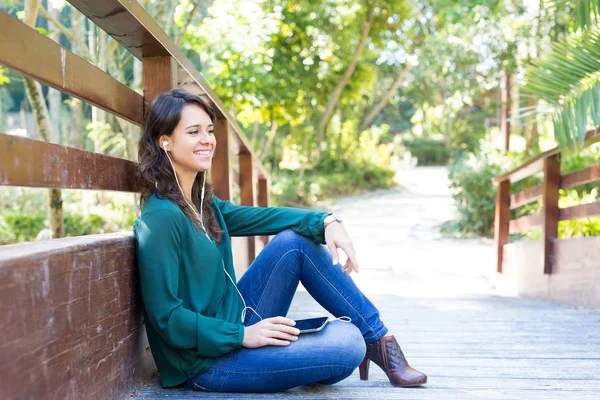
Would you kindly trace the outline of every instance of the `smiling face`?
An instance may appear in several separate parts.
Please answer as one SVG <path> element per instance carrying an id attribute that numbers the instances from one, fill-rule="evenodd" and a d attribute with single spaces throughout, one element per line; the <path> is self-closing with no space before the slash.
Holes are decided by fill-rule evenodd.
<path id="1" fill-rule="evenodd" d="M 188 104 L 182 109 L 180 121 L 174 130 L 171 136 L 161 135 L 159 139 L 159 144 L 162 150 L 164 141 L 168 142 L 166 147 L 178 173 L 187 175 L 208 170 L 211 168 L 216 142 L 214 135 L 214 126 L 208 113 L 202 108 L 195 104 Z"/>

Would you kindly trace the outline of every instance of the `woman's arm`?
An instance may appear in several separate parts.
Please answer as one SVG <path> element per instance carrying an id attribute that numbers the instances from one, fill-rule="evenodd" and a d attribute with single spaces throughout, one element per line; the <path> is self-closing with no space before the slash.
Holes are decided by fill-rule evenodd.
<path id="1" fill-rule="evenodd" d="M 144 215 L 136 226 L 137 252 L 143 301 L 148 321 L 166 343 L 177 349 L 196 349 L 201 356 L 216 357 L 241 347 L 244 333 L 243 325 L 205 316 L 183 307 L 183 301 L 177 296 L 178 290 L 182 224 L 184 216 L 170 210 L 158 210 Z"/>
<path id="2" fill-rule="evenodd" d="M 265 208 L 235 205 L 228 201 L 221 200 L 213 195 L 213 201 L 215 205 L 221 212 L 225 221 L 230 236 L 243 236 L 274 235 L 286 229 L 291 229 L 300 234 L 312 238 L 316 243 L 325 244 L 323 222 L 328 213 L 319 211 L 285 207 L 275 207 Z"/>

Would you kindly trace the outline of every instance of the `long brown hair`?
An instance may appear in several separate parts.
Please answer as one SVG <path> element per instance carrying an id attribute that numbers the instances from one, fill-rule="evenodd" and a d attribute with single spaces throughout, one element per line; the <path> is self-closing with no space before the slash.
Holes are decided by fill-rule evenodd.
<path id="1" fill-rule="evenodd" d="M 190 220 L 202 231 L 201 225 L 194 213 L 190 208 L 177 184 L 173 169 L 164 151 L 159 146 L 159 139 L 161 135 L 171 136 L 181 117 L 181 112 L 186 105 L 192 104 L 200 106 L 210 117 L 212 122 L 215 122 L 216 116 L 211 106 L 198 96 L 180 89 L 176 89 L 161 94 L 155 98 L 147 114 L 142 127 L 142 132 L 138 147 L 139 168 L 142 180 L 142 192 L 140 202 L 140 210 L 149 196 L 156 193 L 176 203 Z M 205 197 L 202 206 L 202 212 L 207 232 L 215 241 L 220 242 L 223 232 L 216 221 L 213 212 L 212 201 L 213 189 L 207 180 L 205 187 Z M 198 172 L 192 187 L 192 203 L 196 208 L 200 204 L 202 185 L 205 172 Z"/>

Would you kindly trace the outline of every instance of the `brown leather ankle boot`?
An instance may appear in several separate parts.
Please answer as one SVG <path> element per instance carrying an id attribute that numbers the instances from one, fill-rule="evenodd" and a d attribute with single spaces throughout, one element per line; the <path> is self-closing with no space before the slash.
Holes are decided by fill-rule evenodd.
<path id="1" fill-rule="evenodd" d="M 386 336 L 373 343 L 368 343 L 366 355 L 359 367 L 360 380 L 368 380 L 368 376 L 370 361 L 374 362 L 385 372 L 389 379 L 391 384 L 395 386 L 408 387 L 419 386 L 427 383 L 427 376 L 411 367 L 408 363 L 401 349 L 394 336 Z"/>

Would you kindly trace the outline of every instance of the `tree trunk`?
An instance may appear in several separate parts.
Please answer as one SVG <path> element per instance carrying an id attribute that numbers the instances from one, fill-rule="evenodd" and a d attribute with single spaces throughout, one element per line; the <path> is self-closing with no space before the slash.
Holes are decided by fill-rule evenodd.
<path id="1" fill-rule="evenodd" d="M 526 117 L 526 122 L 524 131 L 525 139 L 525 149 L 526 153 L 532 155 L 537 152 L 538 137 L 537 126 L 537 120 L 535 115 Z M 527 98 L 527 107 L 529 111 L 532 107 L 536 105 L 536 100 L 532 98 Z"/>
<path id="2" fill-rule="evenodd" d="M 308 131 L 304 129 L 304 140 L 302 149 L 303 155 L 303 156 L 300 163 L 299 180 L 301 183 L 303 178 L 308 161 L 308 155 L 309 151 L 308 148 L 309 142 L 309 138 L 310 136 Z M 303 196 L 304 192 L 304 186 L 300 184 L 299 191 L 301 196 Z"/>
<path id="3" fill-rule="evenodd" d="M 350 80 L 359 60 L 363 49 L 366 43 L 375 18 L 375 11 L 378 7 L 380 1 L 376 1 L 376 4 L 372 8 L 367 20 L 363 26 L 360 41 L 355 49 L 350 63 L 339 80 L 327 101 L 326 108 L 317 126 L 317 149 L 320 151 L 322 141 L 324 136 L 325 130 L 329 122 L 334 110 L 337 105 L 342 92 Z"/>
<path id="4" fill-rule="evenodd" d="M 275 119 L 271 115 L 271 124 L 270 133 L 265 145 L 261 151 L 258 157 L 262 160 L 268 153 L 274 141 L 277 131 L 277 123 Z"/>
<path id="5" fill-rule="evenodd" d="M 259 130 L 259 122 L 257 121 L 253 123 L 253 128 L 251 140 L 251 146 L 254 150 L 256 143 L 257 139 Z"/>
<path id="6" fill-rule="evenodd" d="M 60 123 L 61 121 L 61 93 L 57 90 L 52 88 L 48 88 L 48 98 L 50 119 L 52 127 L 50 141 L 53 143 L 59 144 L 62 142 L 60 137 L 61 131 Z M 50 38 L 56 42 L 59 43 L 60 34 L 56 26 L 49 22 L 48 25 L 49 30 L 54 32 L 50 33 Z M 49 10 L 49 16 L 58 21 L 59 17 L 59 12 L 56 8 L 52 7 Z"/>
<path id="7" fill-rule="evenodd" d="M 500 127 L 503 140 L 502 154 L 506 154 L 509 150 L 510 146 L 510 123 L 508 119 L 509 118 L 510 102 L 510 83 L 508 71 L 505 70 L 502 78 L 501 89 L 501 112 Z"/>
<path id="8" fill-rule="evenodd" d="M 509 80 L 510 84 L 509 91 L 510 89 L 510 105 L 509 103 L 510 111 L 510 117 L 519 115 L 520 99 L 520 90 L 518 82 L 516 73 L 512 73 Z M 511 134 L 515 134 L 522 135 L 522 128 L 521 123 L 519 119 L 513 119 L 510 124 L 510 128 Z"/>
<path id="9" fill-rule="evenodd" d="M 378 101 L 369 113 L 365 117 L 361 123 L 360 128 L 362 130 L 368 127 L 373 120 L 383 109 L 387 104 L 390 98 L 396 94 L 399 88 L 406 78 L 411 67 L 407 64 L 402 70 L 396 79 L 389 88 L 386 92 Z"/>
<path id="10" fill-rule="evenodd" d="M 35 117 L 40 135 L 47 143 L 53 135 L 47 107 L 44 98 L 41 86 L 38 82 L 26 77 L 23 77 L 26 93 L 28 99 Z M 60 189 L 49 189 L 49 218 L 50 228 L 53 238 L 60 238 L 65 236 L 64 227 L 62 194 Z M 30 26 L 35 28 L 35 23 L 40 4 L 40 0 L 27 0 L 25 4 L 25 22 Z"/>
<path id="11" fill-rule="evenodd" d="M 190 25 L 199 6 L 201 2 L 200 0 L 197 0 L 193 2 L 193 6 L 192 10 L 190 10 L 187 16 L 186 21 L 183 25 L 181 29 L 176 33 L 174 41 L 178 47 L 181 41 L 181 40 L 185 34 L 189 25 Z"/>
<path id="12" fill-rule="evenodd" d="M 407 59 L 405 66 L 400 72 L 397 78 L 386 92 L 379 100 L 368 114 L 364 118 L 360 126 L 360 130 L 367 128 L 372 121 L 383 109 L 387 104 L 390 98 L 396 94 L 401 85 L 405 80 L 411 68 Z M 416 44 L 413 40 L 413 43 L 410 47 L 408 53 L 413 54 Z"/>

